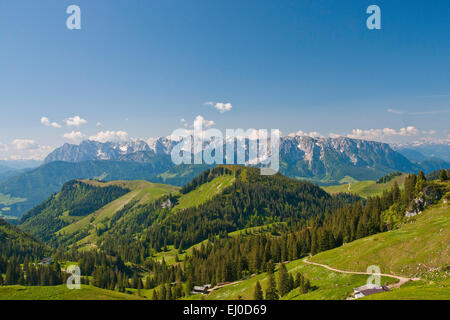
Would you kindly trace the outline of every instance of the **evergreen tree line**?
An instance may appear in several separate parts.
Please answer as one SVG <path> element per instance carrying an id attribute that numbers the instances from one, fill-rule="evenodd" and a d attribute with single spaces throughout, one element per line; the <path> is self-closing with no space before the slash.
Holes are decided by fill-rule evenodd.
<path id="1" fill-rule="evenodd" d="M 0 261 L 6 261 L 12 257 L 15 257 L 22 264 L 26 259 L 30 261 L 42 258 L 50 253 L 50 249 L 21 230 L 0 218 Z"/>
<path id="2" fill-rule="evenodd" d="M 59 218 L 65 211 L 71 216 L 84 216 L 92 213 L 114 200 L 129 192 L 129 189 L 113 185 L 105 186 L 98 186 L 78 180 L 73 180 L 64 184 L 59 193 L 51 196 L 44 202 L 27 212 L 19 221 L 21 229 L 31 234 L 37 238 L 55 247 L 60 243 L 56 232 L 70 223 L 65 220 Z"/>
<path id="3" fill-rule="evenodd" d="M 48 266 L 42 266 L 32 262 L 30 262 L 27 257 L 21 265 L 18 258 L 14 256 L 7 260 L 0 259 L 0 285 L 12 285 L 35 286 L 53 286 L 62 284 L 68 278 L 61 270 L 60 265 L 56 262 Z M 3 279 L 2 273 L 6 276 Z"/>
<path id="4" fill-rule="evenodd" d="M 251 170 L 246 170 L 246 179 L 240 176 L 233 185 L 212 200 L 198 207 L 186 209 L 174 215 L 170 215 L 160 223 L 158 221 L 150 226 L 145 235 L 146 245 L 159 250 L 165 246 L 170 245 L 183 249 L 208 238 L 211 234 L 215 235 L 221 232 L 232 232 L 240 229 L 258 226 L 276 222 L 290 221 L 302 219 L 324 214 L 342 206 L 347 203 L 355 202 L 361 198 L 348 195 L 330 196 L 320 188 L 309 183 L 299 182 L 280 176 L 270 179 L 260 176 L 258 172 Z"/>
<path id="5" fill-rule="evenodd" d="M 292 291 L 296 289 L 299 294 L 305 294 L 309 292 L 312 288 L 311 287 L 310 280 L 304 277 L 304 276 L 301 272 L 297 272 L 295 277 L 290 273 L 288 273 L 286 266 L 282 263 L 278 272 L 278 280 L 276 283 L 273 267 L 269 266 L 268 271 L 268 285 L 264 295 L 261 285 L 259 281 L 256 283 L 253 296 L 254 300 L 277 300 L 282 297 L 283 297 Z"/>

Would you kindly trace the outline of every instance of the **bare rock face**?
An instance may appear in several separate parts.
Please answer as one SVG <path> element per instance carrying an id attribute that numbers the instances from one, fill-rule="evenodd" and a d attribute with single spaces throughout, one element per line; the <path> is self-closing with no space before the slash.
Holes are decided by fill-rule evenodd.
<path id="1" fill-rule="evenodd" d="M 119 160 L 120 157 L 139 152 L 151 152 L 150 148 L 146 142 L 141 140 L 122 142 L 106 142 L 104 143 L 96 141 L 86 140 L 79 145 L 65 144 L 61 147 L 56 149 L 45 158 L 44 162 L 47 163 L 55 161 L 76 162 L 95 160 Z"/>
<path id="2" fill-rule="evenodd" d="M 376 142 L 353 139 L 343 137 L 335 138 L 315 138 L 304 136 L 284 137 L 281 146 L 282 172 L 291 177 L 308 177 L 323 180 L 334 180 L 343 178 L 347 176 L 352 177 L 358 180 L 369 179 L 375 179 L 375 177 L 392 172 L 393 169 L 406 172 L 416 171 L 418 168 L 402 155 L 392 150 L 388 144 Z"/>
<path id="3" fill-rule="evenodd" d="M 376 179 L 388 173 L 395 171 L 412 172 L 419 169 L 403 156 L 390 148 L 389 144 L 347 138 L 343 137 L 335 138 L 314 138 L 306 136 L 290 136 L 282 138 L 280 145 L 281 172 L 287 176 L 327 181 L 334 182 L 347 176 L 358 180 L 369 179 Z M 95 160 L 110 160 L 145 163 L 153 161 L 157 158 L 165 158 L 169 160 L 170 152 L 177 143 L 168 137 L 162 137 L 145 141 L 140 140 L 121 142 L 109 142 L 85 141 L 78 145 L 66 144 L 50 153 L 45 160 L 46 163 L 55 161 L 76 162 Z"/>

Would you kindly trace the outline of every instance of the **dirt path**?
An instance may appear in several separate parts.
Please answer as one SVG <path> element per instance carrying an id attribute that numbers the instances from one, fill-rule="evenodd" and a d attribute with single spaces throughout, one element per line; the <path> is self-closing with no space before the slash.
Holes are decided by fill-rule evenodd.
<path id="1" fill-rule="evenodd" d="M 221 284 L 219 284 L 214 287 L 207 290 L 208 292 L 208 294 L 214 291 L 215 290 L 228 286 L 240 283 L 253 277 L 257 275 L 256 274 L 252 274 L 252 275 L 243 279 L 238 280 L 233 282 L 229 282 Z"/>
<path id="2" fill-rule="evenodd" d="M 387 277 L 394 278 L 399 280 L 399 282 L 387 286 L 389 289 L 402 287 L 402 285 L 410 281 L 415 281 L 422 280 L 419 278 L 410 278 L 404 277 L 388 274 L 378 274 L 381 276 Z M 307 259 L 304 259 L 303 262 L 308 264 L 313 265 L 319 266 L 335 272 L 349 274 L 370 275 L 374 275 L 374 273 L 361 272 L 353 271 L 348 271 L 336 269 L 326 265 L 307 261 Z"/>

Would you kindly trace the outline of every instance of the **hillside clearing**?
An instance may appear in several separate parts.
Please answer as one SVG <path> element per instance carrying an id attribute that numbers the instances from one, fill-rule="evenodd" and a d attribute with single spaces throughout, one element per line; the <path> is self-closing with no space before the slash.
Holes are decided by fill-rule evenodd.
<path id="1" fill-rule="evenodd" d="M 281 299 L 285 300 L 344 300 L 349 297 L 355 288 L 365 284 L 367 280 L 367 276 L 363 275 L 341 274 L 327 270 L 321 267 L 307 264 L 300 259 L 286 263 L 286 267 L 289 273 L 301 272 L 305 277 L 311 281 L 312 290 L 305 294 L 300 294 L 296 288 Z M 250 278 L 213 291 L 205 298 L 208 300 L 229 300 L 241 298 L 245 300 L 252 300 L 255 286 L 258 280 L 261 284 L 263 291 L 267 288 L 268 282 L 268 277 L 267 273 L 263 273 Z M 382 283 L 387 284 L 396 283 L 393 279 L 382 277 Z M 275 278 L 278 272 L 276 270 Z"/>
<path id="2" fill-rule="evenodd" d="M 394 178 L 386 183 L 376 183 L 376 181 L 368 181 L 350 182 L 345 184 L 323 187 L 324 190 L 330 194 L 345 193 L 349 192 L 365 198 L 373 196 L 381 195 L 384 190 L 391 189 L 396 181 L 401 189 L 405 180 L 408 174 L 401 174 L 403 175 Z"/>
<path id="3" fill-rule="evenodd" d="M 206 202 L 211 199 L 216 195 L 222 192 L 226 188 L 234 183 L 235 179 L 234 175 L 223 175 L 213 179 L 209 182 L 203 184 L 196 189 L 188 193 L 183 195 L 179 198 L 178 203 L 173 209 L 174 211 L 181 210 L 191 207 L 196 207 Z"/>
<path id="4" fill-rule="evenodd" d="M 162 196 L 173 192 L 177 192 L 179 188 L 174 186 L 152 183 L 145 181 L 112 181 L 101 185 L 116 185 L 128 188 L 132 191 L 109 203 L 95 212 L 83 217 L 80 219 L 58 231 L 56 234 L 67 236 L 85 230 L 89 231 L 89 235 L 78 241 L 78 244 L 87 244 L 95 242 L 95 229 L 105 223 L 110 219 L 120 210 L 129 203 L 133 201 L 137 205 L 145 204 L 155 200 Z M 87 180 L 88 183 L 99 184 L 99 182 Z"/>
<path id="5" fill-rule="evenodd" d="M 98 288 L 92 286 L 82 285 L 81 289 L 77 290 L 78 289 L 69 290 L 66 285 L 43 287 L 36 286 L 32 287 L 15 285 L 16 286 L 10 286 L 0 287 L 0 300 L 140 300 L 144 299 L 136 295 L 125 294 L 114 291 L 106 290 Z"/>
<path id="6" fill-rule="evenodd" d="M 450 211 L 448 205 L 441 202 L 426 210 L 414 220 L 404 225 L 400 229 L 374 235 L 352 242 L 331 250 L 320 253 L 312 257 L 310 261 L 327 265 L 343 270 L 360 271 L 365 271 L 369 265 L 377 265 L 381 267 L 381 272 L 408 277 L 420 277 L 424 274 L 431 272 L 436 268 L 445 267 L 450 264 L 450 254 L 449 250 L 450 236 Z"/>

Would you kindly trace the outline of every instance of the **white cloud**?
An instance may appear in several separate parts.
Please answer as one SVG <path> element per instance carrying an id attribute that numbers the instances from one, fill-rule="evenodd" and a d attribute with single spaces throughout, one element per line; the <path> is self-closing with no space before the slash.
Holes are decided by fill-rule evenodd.
<path id="1" fill-rule="evenodd" d="M 181 118 L 180 121 L 183 125 L 186 129 L 188 126 L 188 124 L 184 118 Z"/>
<path id="2" fill-rule="evenodd" d="M 390 113 L 398 115 L 435 115 L 445 113 L 450 113 L 450 110 L 432 110 L 428 111 L 412 112 L 405 111 L 393 109 L 388 109 L 387 111 Z"/>
<path id="3" fill-rule="evenodd" d="M 347 137 L 351 138 L 367 140 L 375 140 L 377 141 L 397 136 L 398 137 L 407 137 L 419 135 L 420 131 L 412 125 L 407 127 L 397 130 L 389 128 L 379 129 L 370 129 L 366 130 L 358 129 L 353 129 L 351 134 L 348 134 Z"/>
<path id="4" fill-rule="evenodd" d="M 353 129 L 351 133 L 346 135 L 347 137 L 356 139 L 389 142 L 396 140 L 417 136 L 421 134 L 420 130 L 413 126 L 407 126 L 409 127 L 401 128 L 398 130 L 390 128 L 376 129 L 369 129 L 365 130 L 361 129 Z"/>
<path id="5" fill-rule="evenodd" d="M 79 131 L 73 131 L 69 133 L 66 133 L 62 136 L 65 138 L 74 141 L 79 141 L 86 137 L 84 134 Z"/>
<path id="6" fill-rule="evenodd" d="M 208 106 L 212 106 L 216 109 L 221 113 L 224 113 L 229 111 L 232 109 L 232 105 L 231 103 L 227 103 L 219 102 L 215 103 L 210 101 L 209 102 L 205 102 L 204 105 Z"/>
<path id="7" fill-rule="evenodd" d="M 404 114 L 404 112 L 399 110 L 393 109 L 388 109 L 387 111 L 390 113 L 399 115 Z"/>
<path id="8" fill-rule="evenodd" d="M 123 131 L 102 131 L 93 136 L 89 137 L 89 140 L 97 141 L 102 142 L 109 142 L 107 141 L 116 142 L 124 141 L 128 140 L 128 133 Z"/>
<path id="9" fill-rule="evenodd" d="M 52 147 L 48 146 L 46 146 L 38 145 L 30 149 L 26 149 L 20 150 L 20 151 L 13 154 L 11 154 L 9 158 L 13 160 L 43 160 L 53 149 Z"/>
<path id="10" fill-rule="evenodd" d="M 200 132 L 204 133 L 205 130 L 210 128 L 214 126 L 216 124 L 214 121 L 205 119 L 203 116 L 199 115 L 197 116 L 196 116 L 192 125 L 188 124 L 188 122 L 183 118 L 180 119 L 180 122 L 185 126 L 183 127 L 188 128 L 190 129 L 186 129 L 187 134 L 194 135 L 194 129 L 199 135 L 199 131 Z M 172 140 L 172 136 L 168 136 L 171 138 Z"/>
<path id="11" fill-rule="evenodd" d="M 46 126 L 51 127 L 49 126 L 56 128 L 61 128 L 61 125 L 55 122 L 51 122 L 48 117 L 43 117 L 45 116 L 41 117 L 41 123 L 45 125 Z"/>
<path id="12" fill-rule="evenodd" d="M 295 133 L 290 133 L 288 136 L 292 137 L 299 136 L 319 137 L 323 137 L 322 136 L 319 132 L 313 131 L 308 133 L 301 130 L 300 130 Z"/>
<path id="13" fill-rule="evenodd" d="M 8 148 L 8 146 L 4 145 L 5 152 L 9 150 L 10 152 L 4 158 L 15 160 L 42 160 L 49 153 L 54 149 L 49 146 L 40 145 L 31 139 L 16 139 L 11 142 L 12 149 Z"/>
<path id="14" fill-rule="evenodd" d="M 231 103 L 216 103 L 214 107 L 218 110 L 221 112 L 219 113 L 224 113 L 231 110 L 232 108 L 232 107 Z"/>
<path id="15" fill-rule="evenodd" d="M 399 134 L 402 136 L 411 136 L 419 134 L 421 132 L 418 129 L 413 126 L 409 126 L 405 128 L 401 128 L 399 131 Z M 396 132 L 395 134 L 395 129 L 393 135 L 397 134 Z"/>
<path id="16" fill-rule="evenodd" d="M 97 122 L 96 125 L 97 127 L 101 127 L 102 125 L 102 123 L 101 122 Z"/>
<path id="17" fill-rule="evenodd" d="M 72 126 L 79 127 L 82 125 L 87 123 L 87 120 L 84 119 L 78 116 L 74 116 L 66 119 L 63 121 L 65 122 L 67 126 Z"/>
<path id="18" fill-rule="evenodd" d="M 446 145 L 450 146 L 450 134 L 445 138 L 426 137 L 422 137 L 418 140 L 412 142 L 413 145 L 433 144 L 448 144 Z"/>
<path id="19" fill-rule="evenodd" d="M 194 128 L 198 128 L 201 126 L 204 128 L 202 129 L 207 129 L 215 125 L 215 122 L 211 120 L 208 120 L 203 117 L 200 115 L 199 115 L 195 118 L 194 123 Z"/>
<path id="20" fill-rule="evenodd" d="M 331 138 L 337 138 L 342 137 L 342 135 L 334 133 L 330 133 L 329 136 Z"/>
<path id="21" fill-rule="evenodd" d="M 364 140 L 375 141 L 390 143 L 401 145 L 413 143 L 421 144 L 426 143 L 447 143 L 449 139 L 442 139 L 435 136 L 438 133 L 434 130 L 420 130 L 412 125 L 407 127 L 398 129 L 398 130 L 390 128 L 378 129 L 353 129 L 350 134 L 342 134 L 330 133 L 328 137 L 334 138 L 341 137 L 345 137 Z"/>
<path id="22" fill-rule="evenodd" d="M 12 145 L 13 145 L 15 149 L 20 150 L 30 149 L 37 148 L 38 146 L 34 140 L 28 139 L 16 139 L 12 141 Z"/>

